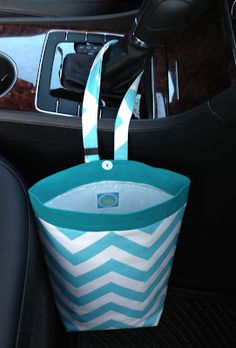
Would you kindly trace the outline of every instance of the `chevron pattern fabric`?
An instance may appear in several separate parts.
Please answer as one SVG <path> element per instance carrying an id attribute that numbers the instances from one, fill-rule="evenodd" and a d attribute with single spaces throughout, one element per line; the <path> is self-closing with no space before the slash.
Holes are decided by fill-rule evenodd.
<path id="1" fill-rule="evenodd" d="M 43 243 L 56 303 L 65 326 L 68 331 L 104 330 L 109 329 L 153 326 L 158 324 L 162 313 L 170 273 L 178 236 L 184 211 L 184 206 L 174 214 L 150 226 L 136 230 L 96 232 L 83 232 L 56 227 L 39 218 L 40 223 L 41 237 Z"/>

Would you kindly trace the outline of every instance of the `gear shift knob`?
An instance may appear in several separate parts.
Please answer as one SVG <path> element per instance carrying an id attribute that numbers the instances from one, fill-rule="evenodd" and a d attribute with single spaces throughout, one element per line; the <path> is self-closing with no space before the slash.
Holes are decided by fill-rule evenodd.
<path id="1" fill-rule="evenodd" d="M 157 43 L 166 39 L 171 35 L 172 35 L 187 27 L 192 22 L 198 14 L 202 12 L 208 3 L 208 0 L 147 0 L 144 1 L 136 18 L 135 19 L 133 26 L 129 34 L 130 39 L 134 44 L 146 47 L 157 44 Z"/>
<path id="2" fill-rule="evenodd" d="M 145 0 L 142 5 L 138 14 L 135 19 L 129 32 L 116 43 L 109 48 L 104 57 L 101 94 L 103 98 L 107 102 L 111 101 L 111 104 L 119 104 L 120 100 L 137 75 L 144 69 L 147 59 L 151 57 L 154 51 L 155 45 L 166 40 L 170 36 L 189 26 L 209 4 L 209 2 L 215 0 Z M 62 80 L 62 85 L 68 89 L 82 95 L 89 71 L 90 70 L 85 68 L 91 64 L 88 64 L 91 57 L 87 56 L 82 57 L 77 54 L 73 54 L 72 57 L 68 56 L 65 60 L 63 69 Z"/>
<path id="3" fill-rule="evenodd" d="M 103 71 L 103 84 L 102 91 L 103 95 L 108 95 L 112 91 L 114 96 L 120 97 L 131 83 L 133 79 L 137 76 L 144 67 L 147 59 L 153 54 L 154 49 L 157 44 L 164 41 L 169 37 L 189 26 L 209 4 L 210 0 L 145 0 L 142 5 L 138 14 L 135 19 L 132 27 L 127 34 L 108 50 L 104 58 Z"/>

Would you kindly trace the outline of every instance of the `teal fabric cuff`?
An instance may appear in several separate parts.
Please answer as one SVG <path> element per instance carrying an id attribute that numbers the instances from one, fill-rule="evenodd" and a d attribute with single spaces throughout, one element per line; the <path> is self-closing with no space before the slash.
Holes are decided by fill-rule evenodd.
<path id="1" fill-rule="evenodd" d="M 30 199 L 37 216 L 50 223 L 59 227 L 75 229 L 82 231 L 98 231 L 121 230 L 127 230 L 145 227 L 153 224 L 171 215 L 186 204 L 188 196 L 190 181 L 187 177 L 167 170 L 152 167 L 139 162 L 131 161 L 116 160 L 110 161 L 113 165 L 112 170 L 104 170 L 102 166 L 104 161 L 99 161 L 82 164 L 55 174 L 44 179 L 33 186 L 29 191 Z M 62 194 L 79 186 L 104 180 L 129 181 L 151 185 L 160 189 L 168 193 L 174 197 L 158 205 L 153 206 L 147 209 L 127 214 L 110 214 L 88 213 L 51 208 L 44 204 L 57 196 Z"/>

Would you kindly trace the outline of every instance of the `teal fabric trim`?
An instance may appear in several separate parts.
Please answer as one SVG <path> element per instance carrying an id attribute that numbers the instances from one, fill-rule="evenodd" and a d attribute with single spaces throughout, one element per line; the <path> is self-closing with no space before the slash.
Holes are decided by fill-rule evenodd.
<path id="1" fill-rule="evenodd" d="M 82 164 L 72 168 L 57 173 L 42 180 L 33 186 L 29 191 L 30 199 L 37 216 L 50 223 L 59 227 L 65 228 L 76 229 L 82 231 L 96 231 L 125 230 L 146 227 L 171 215 L 185 205 L 187 201 L 190 181 L 187 177 L 167 170 L 152 167 L 139 162 L 132 161 L 114 160 L 112 170 L 103 170 L 102 165 L 103 161 L 99 161 Z M 174 197 L 163 203 L 144 210 L 126 214 L 110 214 L 88 213 L 73 211 L 69 211 L 46 207 L 45 203 L 53 198 L 79 186 L 94 182 L 106 180 L 132 181 L 138 183 L 142 183 L 154 186 L 163 190 Z"/>

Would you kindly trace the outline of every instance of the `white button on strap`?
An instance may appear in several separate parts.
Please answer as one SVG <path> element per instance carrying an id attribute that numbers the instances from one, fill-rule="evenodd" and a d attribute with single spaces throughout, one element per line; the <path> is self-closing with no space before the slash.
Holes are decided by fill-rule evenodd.
<path id="1" fill-rule="evenodd" d="M 103 161 L 102 166 L 103 169 L 106 170 L 111 170 L 113 167 L 113 163 L 110 161 Z"/>

